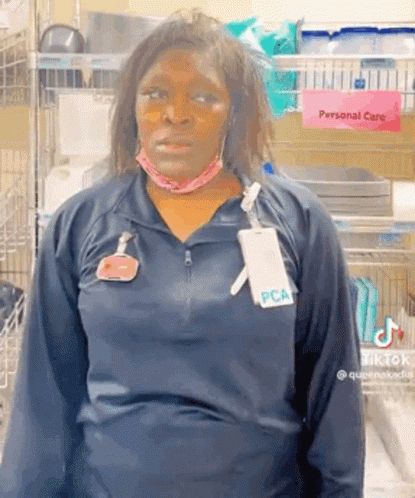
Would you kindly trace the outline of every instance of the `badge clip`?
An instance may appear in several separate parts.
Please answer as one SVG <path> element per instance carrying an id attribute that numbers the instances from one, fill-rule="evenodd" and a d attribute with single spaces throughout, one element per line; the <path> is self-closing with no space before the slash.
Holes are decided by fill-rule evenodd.
<path id="1" fill-rule="evenodd" d="M 241 208 L 246 212 L 248 212 L 252 210 L 255 201 L 258 195 L 261 188 L 261 186 L 258 182 L 254 182 L 253 184 L 248 187 L 244 190 L 244 197 L 241 203 Z"/>
<path id="2" fill-rule="evenodd" d="M 256 228 L 260 226 L 260 224 L 253 210 L 254 204 L 257 197 L 261 188 L 260 183 L 254 181 L 250 186 L 245 188 L 244 193 L 244 197 L 240 205 L 242 210 L 246 212 L 251 226 Z"/>
<path id="3" fill-rule="evenodd" d="M 118 241 L 118 245 L 115 253 L 103 258 L 99 264 L 96 273 L 97 279 L 108 281 L 115 281 L 128 282 L 134 279 L 137 274 L 139 263 L 137 259 L 125 253 L 128 243 L 134 236 L 128 232 L 123 232 Z"/>

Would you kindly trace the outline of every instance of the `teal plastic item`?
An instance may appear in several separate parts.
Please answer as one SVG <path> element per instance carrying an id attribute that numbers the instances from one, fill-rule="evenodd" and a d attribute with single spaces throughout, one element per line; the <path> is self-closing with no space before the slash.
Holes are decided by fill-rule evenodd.
<path id="1" fill-rule="evenodd" d="M 366 326 L 369 288 L 361 281 L 363 280 L 359 278 L 354 281 L 357 288 L 358 296 L 357 301 L 356 316 L 356 320 L 358 331 L 359 337 L 362 342 L 366 342 L 365 334 Z"/>
<path id="2" fill-rule="evenodd" d="M 368 289 L 368 301 L 366 319 L 364 338 L 365 342 L 373 342 L 378 314 L 378 308 L 379 294 L 378 290 L 374 284 L 370 279 L 366 278 L 362 278 L 361 281 L 365 284 Z"/>
<path id="3" fill-rule="evenodd" d="M 297 100 L 296 95 L 290 92 L 296 89 L 297 83 L 297 77 L 296 72 L 279 72 L 275 70 L 272 57 L 279 54 L 295 54 L 297 51 L 297 24 L 286 21 L 282 24 L 278 31 L 272 32 L 265 32 L 262 26 L 255 16 L 242 21 L 234 21 L 226 24 L 225 26 L 229 33 L 239 39 L 250 47 L 257 55 L 257 61 L 262 69 L 264 85 L 266 90 L 270 107 L 274 116 L 279 117 L 283 116 L 287 111 L 296 109 Z"/>
<path id="4" fill-rule="evenodd" d="M 257 17 L 253 17 L 240 21 L 232 21 L 226 24 L 225 26 L 229 33 L 238 38 L 249 28 L 253 26 L 257 23 Z"/>

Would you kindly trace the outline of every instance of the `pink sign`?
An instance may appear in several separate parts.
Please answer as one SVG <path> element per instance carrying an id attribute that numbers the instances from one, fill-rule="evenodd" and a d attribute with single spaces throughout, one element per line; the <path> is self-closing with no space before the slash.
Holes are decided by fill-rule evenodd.
<path id="1" fill-rule="evenodd" d="M 302 90 L 303 110 L 303 127 L 310 128 L 351 129 L 378 131 L 386 131 L 399 132 L 401 128 L 401 94 L 396 91 L 366 91 L 348 92 L 325 90 Z"/>

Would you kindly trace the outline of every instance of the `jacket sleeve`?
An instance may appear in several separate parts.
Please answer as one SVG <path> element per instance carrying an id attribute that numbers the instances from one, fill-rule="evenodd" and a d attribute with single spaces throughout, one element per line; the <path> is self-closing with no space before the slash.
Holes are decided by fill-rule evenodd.
<path id="1" fill-rule="evenodd" d="M 65 491 L 65 482 L 72 452 L 81 440 L 81 432 L 76 423 L 76 415 L 85 391 L 85 381 L 87 366 L 86 343 L 77 308 L 77 273 L 73 249 L 76 244 L 70 240 L 68 224 L 61 212 L 51 220 L 44 235 L 36 264 L 30 293 L 12 405 L 0 472 L 0 498 L 70 498 Z"/>
<path id="2" fill-rule="evenodd" d="M 308 498 L 362 498 L 364 482 L 365 440 L 363 399 L 360 382 L 353 374 L 359 372 L 361 364 L 360 346 L 354 312 L 352 307 L 349 276 L 346 262 L 337 234 L 337 230 L 328 213 L 316 199 L 311 208 L 307 211 L 304 250 L 302 259 L 301 288 L 298 298 L 296 338 L 296 383 L 299 407 L 304 416 L 305 431 L 303 456 L 304 496 Z"/>

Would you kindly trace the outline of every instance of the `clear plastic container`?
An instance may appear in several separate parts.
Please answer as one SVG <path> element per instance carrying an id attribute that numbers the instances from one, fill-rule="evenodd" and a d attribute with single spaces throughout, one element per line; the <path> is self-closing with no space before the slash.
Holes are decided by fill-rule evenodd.
<path id="1" fill-rule="evenodd" d="M 379 54 L 415 55 L 415 28 L 405 27 L 398 28 L 388 28 L 379 30 L 377 38 L 377 50 Z"/>
<path id="2" fill-rule="evenodd" d="M 301 54 L 311 54 L 322 55 L 330 53 L 330 35 L 328 31 L 318 31 L 302 31 L 302 37 Z"/>
<path id="3" fill-rule="evenodd" d="M 333 39 L 337 42 L 333 46 L 333 53 L 340 54 L 348 54 L 352 55 L 357 54 L 376 54 L 376 47 L 378 36 L 378 28 L 374 27 L 346 27 L 341 29 L 338 33 L 333 35 Z"/>

